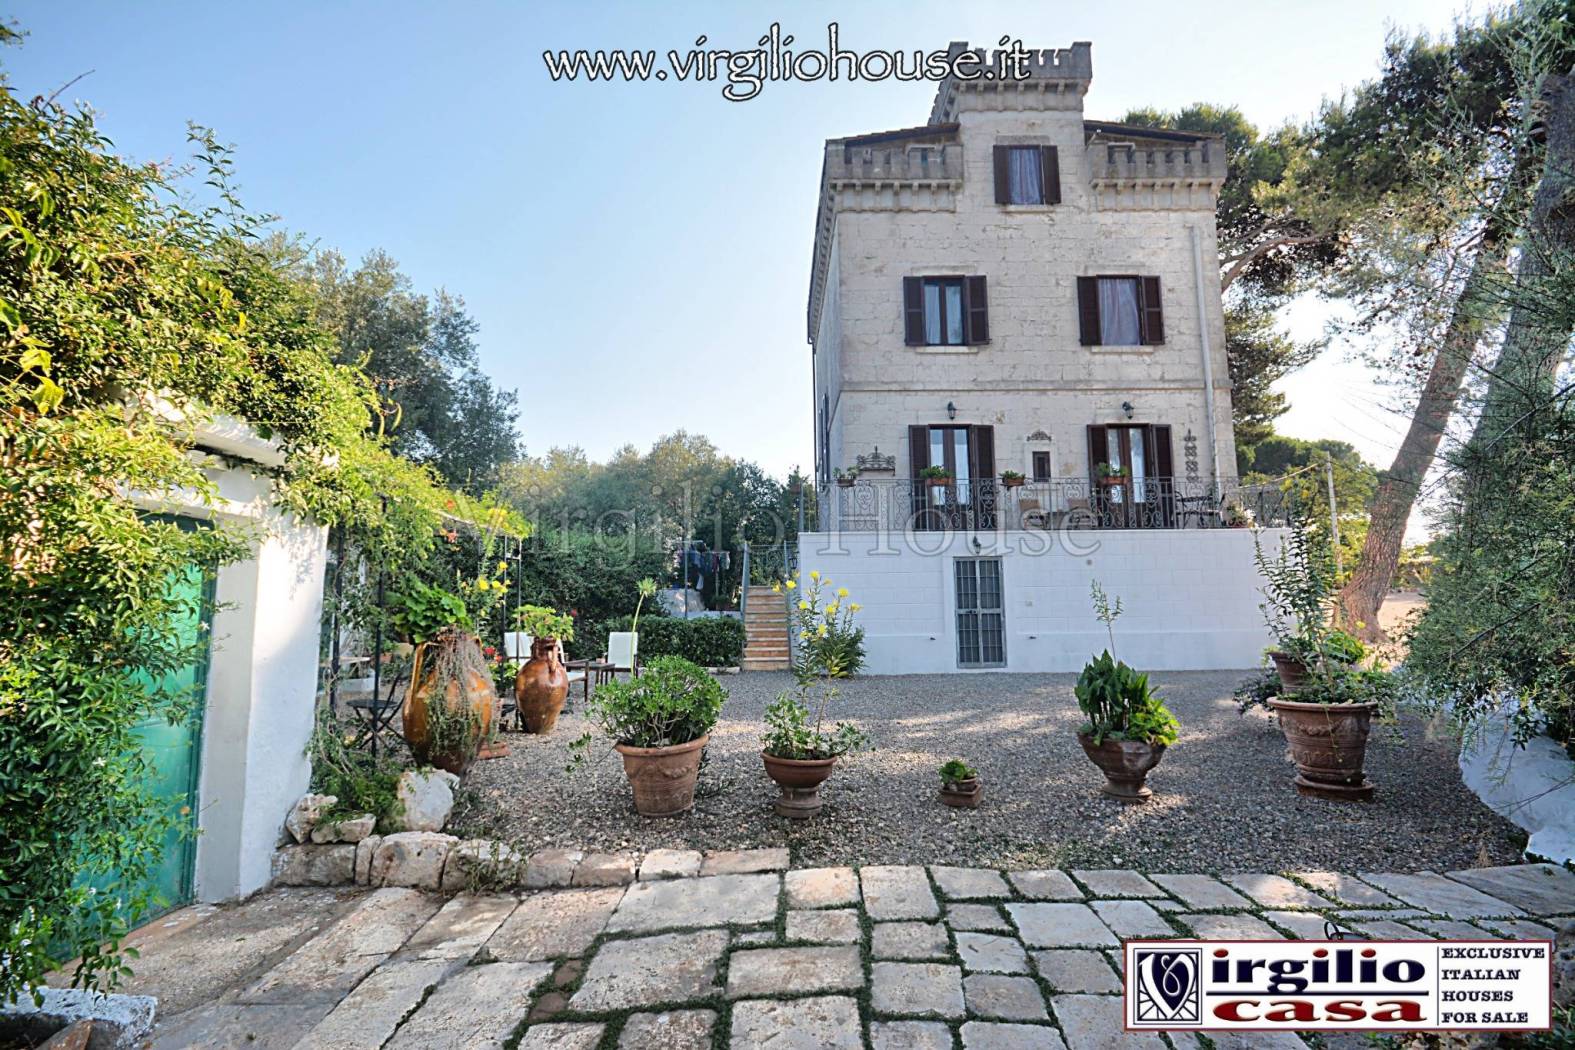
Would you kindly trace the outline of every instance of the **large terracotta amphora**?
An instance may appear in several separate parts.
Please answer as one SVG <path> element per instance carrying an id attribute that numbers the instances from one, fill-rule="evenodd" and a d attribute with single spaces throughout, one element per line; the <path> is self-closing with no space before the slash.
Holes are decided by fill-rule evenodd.
<path id="1" fill-rule="evenodd" d="M 555 726 L 564 704 L 568 688 L 567 672 L 561 658 L 559 640 L 551 638 L 535 638 L 532 642 L 530 659 L 522 666 L 515 680 L 515 693 L 519 715 L 526 732 L 536 734 L 550 733 Z"/>
<path id="2" fill-rule="evenodd" d="M 417 762 L 463 776 L 470 768 L 495 717 L 496 693 L 477 637 L 458 629 L 448 629 L 416 647 L 409 688 L 402 709 L 403 733 Z"/>

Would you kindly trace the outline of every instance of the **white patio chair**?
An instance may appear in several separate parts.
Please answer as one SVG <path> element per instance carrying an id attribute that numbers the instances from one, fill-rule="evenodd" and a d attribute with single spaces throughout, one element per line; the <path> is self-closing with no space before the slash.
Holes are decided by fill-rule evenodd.
<path id="1" fill-rule="evenodd" d="M 633 632 L 610 632 L 608 638 L 607 662 L 613 665 L 613 673 L 626 672 L 632 675 L 637 673 L 638 634 Z"/>
<path id="2" fill-rule="evenodd" d="M 504 655 L 507 660 L 522 662 L 529 659 L 533 640 L 530 635 L 522 632 L 505 632 L 504 637 Z"/>

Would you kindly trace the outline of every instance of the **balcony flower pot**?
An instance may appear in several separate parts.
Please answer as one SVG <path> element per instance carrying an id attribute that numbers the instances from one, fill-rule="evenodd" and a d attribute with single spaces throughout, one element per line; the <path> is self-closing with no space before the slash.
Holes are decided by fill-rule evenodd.
<path id="1" fill-rule="evenodd" d="M 514 687 L 518 715 L 526 733 L 547 734 L 553 730 L 563 707 L 568 689 L 567 672 L 559 654 L 559 643 L 556 638 L 533 638 L 530 658 L 521 668 L 516 678 Z"/>
<path id="2" fill-rule="evenodd" d="M 415 647 L 410 684 L 401 709 L 403 735 L 417 761 L 463 777 L 475 760 L 495 717 L 496 697 L 487 665 L 477 637 L 459 629 L 449 629 Z"/>
<path id="3" fill-rule="evenodd" d="M 1106 738 L 1102 743 L 1096 743 L 1092 734 L 1079 732 L 1078 739 L 1088 757 L 1104 773 L 1107 783 L 1100 789 L 1106 794 L 1124 803 L 1146 803 L 1153 791 L 1146 786 L 1146 776 L 1160 761 L 1166 749 L 1164 744 Z"/>
<path id="4" fill-rule="evenodd" d="M 946 805 L 957 808 L 977 808 L 982 798 L 982 784 L 977 776 L 943 784 L 939 792 L 941 801 Z"/>
<path id="5" fill-rule="evenodd" d="M 775 811 L 782 816 L 798 820 L 807 819 L 819 811 L 823 804 L 819 794 L 820 786 L 833 772 L 838 758 L 815 759 L 795 759 L 781 758 L 762 751 L 762 757 L 767 774 L 779 787 L 780 795 L 774 804 Z"/>
<path id="6" fill-rule="evenodd" d="M 1367 801 L 1373 797 L 1376 788 L 1365 777 L 1363 768 L 1371 718 L 1379 706 L 1374 703 L 1322 704 L 1272 698 L 1267 703 L 1278 714 L 1287 742 L 1290 756 L 1297 768 L 1296 787 L 1301 795 L 1344 801 Z"/>
<path id="7" fill-rule="evenodd" d="M 686 743 L 659 747 L 637 747 L 617 742 L 614 747 L 623 757 L 624 770 L 632 789 L 636 810 L 644 817 L 662 817 L 682 815 L 693 807 L 696 784 L 703 750 L 709 739 L 708 734 Z"/>
<path id="8" fill-rule="evenodd" d="M 1287 693 L 1297 691 L 1306 686 L 1310 676 L 1309 670 L 1302 660 L 1284 651 L 1274 650 L 1268 653 L 1280 679 L 1282 687 Z"/>
<path id="9" fill-rule="evenodd" d="M 1015 489 L 1023 486 L 1025 481 L 1024 477 L 1003 477 L 1001 480 L 1002 485 L 1008 489 Z"/>
<path id="10" fill-rule="evenodd" d="M 855 482 L 855 478 L 851 477 L 838 477 L 836 480 L 838 486 L 844 488 L 852 488 Z"/>

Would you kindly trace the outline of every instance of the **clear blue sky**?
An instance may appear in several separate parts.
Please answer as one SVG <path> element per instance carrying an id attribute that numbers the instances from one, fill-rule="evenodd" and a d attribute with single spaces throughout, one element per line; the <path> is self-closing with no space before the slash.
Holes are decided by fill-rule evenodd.
<path id="1" fill-rule="evenodd" d="M 520 388 L 522 438 L 533 453 L 556 444 L 579 444 L 595 457 L 685 427 L 777 473 L 812 460 L 804 310 L 822 141 L 828 137 L 923 123 L 934 91 L 930 83 L 768 83 L 752 102 L 725 102 L 718 83 L 553 84 L 544 72 L 543 49 L 688 49 L 702 32 L 713 46 L 748 49 L 775 19 L 804 46 L 822 46 L 828 21 L 838 21 L 845 49 L 933 50 L 957 38 L 990 45 L 1006 33 L 1036 48 L 1093 40 L 1095 80 L 1086 101 L 1089 116 L 1114 120 L 1132 105 L 1175 107 L 1199 100 L 1238 105 L 1260 126 L 1310 115 L 1321 100 L 1374 73 L 1387 27 L 1443 29 L 1455 5 L 1426 0 L 1193 3 L 639 3 L 146 3 L 21 0 L 10 13 L 29 38 L 2 58 L 20 93 L 46 93 L 91 70 L 63 96 L 91 102 L 120 151 L 143 160 L 183 159 L 187 119 L 210 125 L 235 146 L 245 201 L 353 258 L 377 246 L 392 252 L 420 288 L 459 292 L 482 327 L 483 366 L 505 386 Z M 1361 370 L 1334 351 L 1291 384 L 1290 433 L 1345 438 L 1386 466 L 1399 426 Z"/>

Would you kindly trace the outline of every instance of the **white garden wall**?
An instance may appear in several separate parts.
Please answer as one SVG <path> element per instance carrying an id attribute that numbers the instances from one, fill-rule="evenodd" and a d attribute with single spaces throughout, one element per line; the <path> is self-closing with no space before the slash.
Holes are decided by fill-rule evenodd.
<path id="1" fill-rule="evenodd" d="M 862 605 L 857 621 L 865 628 L 869 674 L 948 673 L 958 668 L 953 563 L 959 557 L 1001 557 L 1003 576 L 1007 671 L 1075 672 L 1109 643 L 1090 603 L 1090 582 L 1097 579 L 1110 598 L 1120 597 L 1124 610 L 1115 627 L 1116 656 L 1142 670 L 1243 669 L 1257 666 L 1271 640 L 1260 611 L 1262 582 L 1254 563 L 1253 531 L 1244 529 L 1192 530 L 1007 531 L 998 533 L 816 533 L 800 535 L 800 568 L 805 575 L 816 569 Z M 1258 532 L 1268 554 L 1278 549 L 1284 530 Z"/>

